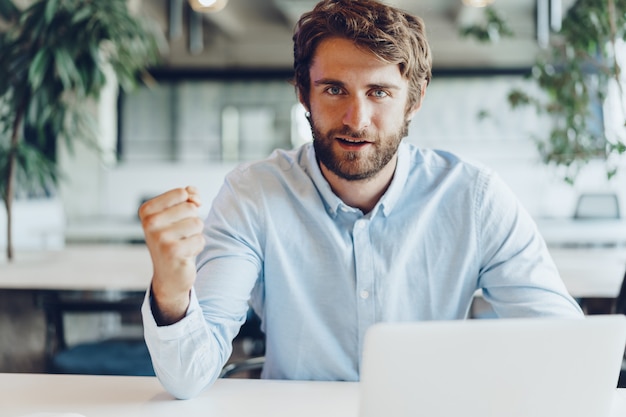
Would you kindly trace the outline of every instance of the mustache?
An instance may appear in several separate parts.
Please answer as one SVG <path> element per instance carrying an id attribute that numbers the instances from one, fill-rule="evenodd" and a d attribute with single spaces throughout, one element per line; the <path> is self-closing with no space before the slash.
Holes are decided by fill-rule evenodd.
<path id="1" fill-rule="evenodd" d="M 328 137 L 341 136 L 346 136 L 355 139 L 359 139 L 373 141 L 376 139 L 363 130 L 361 131 L 355 131 L 346 125 L 341 128 L 335 129 L 331 129 L 328 133 Z"/>

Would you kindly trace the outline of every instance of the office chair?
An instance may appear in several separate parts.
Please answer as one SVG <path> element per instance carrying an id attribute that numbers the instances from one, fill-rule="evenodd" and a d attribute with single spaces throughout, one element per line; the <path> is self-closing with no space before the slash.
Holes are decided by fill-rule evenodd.
<path id="1" fill-rule="evenodd" d="M 621 314 L 626 315 L 626 272 L 624 278 L 621 285 L 619 293 L 615 301 L 613 312 L 615 314 Z M 619 377 L 618 384 L 618 388 L 626 388 L 626 352 L 625 352 Z"/>
<path id="2" fill-rule="evenodd" d="M 117 375 L 138 376 L 154 376 L 155 374 L 148 349 L 141 334 L 130 337 L 114 337 L 84 342 L 69 346 L 66 340 L 64 317 L 65 313 L 100 313 L 115 312 L 121 314 L 131 315 L 140 324 L 140 309 L 144 297 L 143 293 L 122 293 L 114 299 L 105 299 L 92 294 L 85 295 L 80 292 L 75 292 L 39 291 L 38 302 L 43 309 L 46 317 L 46 340 L 45 344 L 46 372 L 61 374 Z M 258 378 L 264 362 L 265 336 L 261 329 L 261 319 L 250 309 L 245 321 L 233 343 L 242 349 L 242 359 L 236 359 L 224 366 L 221 377 L 232 377 L 245 374 L 249 378 Z"/>
<path id="3" fill-rule="evenodd" d="M 67 374 L 150 376 L 155 375 L 149 353 L 142 335 L 134 337 L 126 337 L 108 338 L 80 343 L 69 347 L 66 340 L 65 328 L 63 316 L 67 313 L 92 313 L 115 312 L 122 314 L 139 314 L 141 304 L 143 300 L 143 295 L 129 295 L 123 294 L 119 299 L 109 300 L 79 296 L 64 297 L 55 292 L 42 292 L 41 297 L 41 302 L 46 315 L 47 326 L 46 333 L 46 369 L 48 373 Z"/>
<path id="4" fill-rule="evenodd" d="M 621 217 L 618 196 L 614 193 L 582 193 L 578 198 L 574 215 L 574 219 L 579 220 L 619 219 Z"/>
<path id="5" fill-rule="evenodd" d="M 260 377 L 260 372 L 264 366 L 265 360 L 265 356 L 259 356 L 229 363 L 225 365 L 220 374 L 220 378 L 230 378 L 240 374 L 246 373 L 245 378 L 252 378 L 256 379 Z"/>
<path id="6" fill-rule="evenodd" d="M 260 377 L 260 373 L 265 362 L 265 335 L 261 329 L 261 320 L 251 308 L 247 312 L 247 317 L 233 343 L 242 354 L 234 353 L 231 357 L 231 361 L 224 366 L 220 374 L 220 378 L 226 378 L 239 377 L 256 379 Z M 237 357 L 241 354 L 241 358 Z"/>

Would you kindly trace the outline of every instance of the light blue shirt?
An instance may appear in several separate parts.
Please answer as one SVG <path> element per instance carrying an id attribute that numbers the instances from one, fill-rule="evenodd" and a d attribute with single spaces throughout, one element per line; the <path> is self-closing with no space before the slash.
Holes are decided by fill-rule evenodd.
<path id="1" fill-rule="evenodd" d="M 156 327 L 147 295 L 143 310 L 145 334 L 157 375 L 167 390 L 179 398 L 191 397 L 214 381 L 231 353 L 231 342 L 245 319 L 249 301 L 261 319 L 266 336 L 266 362 L 262 376 L 266 378 L 358 381 L 364 334 L 371 324 L 382 321 L 453 320 L 466 318 L 475 293 L 480 289 L 498 317 L 583 316 L 577 303 L 569 296 L 533 220 L 502 181 L 490 169 L 463 161 L 450 153 L 419 149 L 404 142 L 400 147 L 396 170 L 389 188 L 371 212 L 366 214 L 341 202 L 321 174 L 311 143 L 292 151 L 275 151 L 267 160 L 243 165 L 228 175 L 205 222 L 206 247 L 197 260 L 198 276 L 186 317 L 175 325 Z"/>

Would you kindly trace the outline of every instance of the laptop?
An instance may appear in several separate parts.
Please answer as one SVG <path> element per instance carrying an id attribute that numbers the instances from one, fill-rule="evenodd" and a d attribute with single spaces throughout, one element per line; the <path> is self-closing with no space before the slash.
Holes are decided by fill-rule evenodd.
<path id="1" fill-rule="evenodd" d="M 365 336 L 361 370 L 359 417 L 457 417 L 607 417 L 610 413 L 626 344 L 626 315 L 599 315 L 578 319 L 528 318 L 392 323 L 379 323 L 369 328 Z"/>

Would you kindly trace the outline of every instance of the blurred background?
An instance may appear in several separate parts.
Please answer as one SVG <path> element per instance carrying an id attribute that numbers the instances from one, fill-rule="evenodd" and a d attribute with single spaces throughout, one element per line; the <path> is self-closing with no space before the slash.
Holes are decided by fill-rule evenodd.
<path id="1" fill-rule="evenodd" d="M 133 89 L 123 90 L 110 67 L 103 70 L 107 78 L 98 96 L 83 103 L 97 123 L 97 133 L 90 143 L 57 141 L 45 151 L 62 173 L 58 182 L 35 191 L 17 186 L 13 202 L 12 231 L 15 259 L 0 261 L 0 371 L 33 372 L 48 370 L 55 354 L 88 341 L 141 335 L 141 326 L 135 311 L 152 274 L 136 212 L 142 202 L 173 187 L 197 185 L 204 203 L 200 213 L 205 217 L 226 173 L 240 162 L 263 158 L 276 148 L 290 149 L 310 140 L 310 132 L 292 85 L 292 29 L 298 17 L 317 3 L 312 0 L 222 0 L 213 5 L 199 0 L 128 0 L 130 13 L 151 22 L 159 47 L 159 60 L 146 66 L 143 81 Z M 492 167 L 501 175 L 537 222 L 571 291 L 589 311 L 610 311 L 620 290 L 626 266 L 626 228 L 621 217 L 626 200 L 626 171 L 619 151 L 604 157 L 583 157 L 563 166 L 546 159 L 537 143 L 549 139 L 555 118 L 530 106 L 513 107 L 509 96 L 513 90 L 540 97 L 551 96 L 537 81 L 538 61 L 560 47 L 565 21 L 576 0 L 389 0 L 392 4 L 423 17 L 433 54 L 433 77 L 421 110 L 412 122 L 406 140 L 419 146 L 448 150 Z M 624 124 L 623 102 L 618 83 L 609 87 L 603 99 L 586 105 L 585 119 L 599 114 L 605 131 L 617 123 L 619 135 Z M 6 211 L 0 210 L 0 247 L 7 247 Z M 20 24 L 4 20 L 0 32 Z M 14 1 L 22 11 L 33 1 Z"/>

